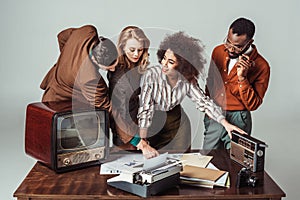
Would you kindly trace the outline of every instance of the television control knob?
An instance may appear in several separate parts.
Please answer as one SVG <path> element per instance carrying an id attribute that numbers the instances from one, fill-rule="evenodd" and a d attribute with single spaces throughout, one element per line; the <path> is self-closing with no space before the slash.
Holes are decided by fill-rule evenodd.
<path id="1" fill-rule="evenodd" d="M 67 166 L 68 165 L 70 165 L 71 161 L 69 158 L 65 158 L 63 161 L 63 164 Z"/>
<path id="2" fill-rule="evenodd" d="M 102 158 L 101 157 L 101 155 L 99 154 L 95 154 L 95 158 L 98 159 Z"/>

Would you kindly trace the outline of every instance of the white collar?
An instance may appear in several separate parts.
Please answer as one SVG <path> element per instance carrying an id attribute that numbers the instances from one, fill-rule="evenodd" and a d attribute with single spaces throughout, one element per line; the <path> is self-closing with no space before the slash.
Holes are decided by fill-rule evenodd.
<path id="1" fill-rule="evenodd" d="M 162 80 L 168 84 L 169 84 L 167 80 L 167 75 L 165 74 L 161 71 L 161 76 Z M 176 85 L 183 81 L 184 80 L 182 76 L 179 74 L 178 75 L 178 79 Z"/>
<path id="2" fill-rule="evenodd" d="M 246 52 L 244 54 L 248 55 L 252 52 L 253 48 L 251 44 L 250 46 Z"/>

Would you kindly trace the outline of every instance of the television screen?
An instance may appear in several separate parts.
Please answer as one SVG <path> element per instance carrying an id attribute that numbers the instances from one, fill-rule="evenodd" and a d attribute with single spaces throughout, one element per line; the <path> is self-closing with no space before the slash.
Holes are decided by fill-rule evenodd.
<path id="1" fill-rule="evenodd" d="M 77 113 L 58 117 L 57 122 L 57 138 L 58 150 L 71 150 L 84 148 L 82 149 L 88 149 L 89 147 L 93 147 L 93 145 L 99 145 L 104 146 L 105 133 L 103 121 L 104 116 L 101 116 L 101 112 L 86 112 L 82 113 Z"/>

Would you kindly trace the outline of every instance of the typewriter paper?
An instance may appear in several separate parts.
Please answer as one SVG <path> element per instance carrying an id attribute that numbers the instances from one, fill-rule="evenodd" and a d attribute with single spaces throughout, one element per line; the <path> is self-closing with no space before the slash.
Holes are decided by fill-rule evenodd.
<path id="1" fill-rule="evenodd" d="M 130 153 L 132 154 L 124 154 L 120 157 L 112 161 L 105 163 L 101 164 L 100 170 L 100 174 L 114 174 L 129 173 L 133 173 L 142 170 L 146 170 L 154 168 L 161 166 L 165 163 L 169 153 L 165 153 L 151 159 L 145 159 L 143 155 L 135 153 Z"/>
<path id="2" fill-rule="evenodd" d="M 142 154 L 132 153 L 130 154 L 124 154 L 120 157 L 112 161 L 105 163 L 101 164 L 100 170 L 100 174 L 112 174 L 131 173 L 137 171 L 142 170 L 143 165 L 144 161 L 144 158 Z"/>
<path id="3" fill-rule="evenodd" d="M 149 159 L 145 159 L 144 161 L 143 170 L 147 170 L 145 171 L 156 168 L 165 164 L 166 161 L 168 156 L 168 153 L 163 153 L 165 154 L 160 154 L 159 156 Z"/>

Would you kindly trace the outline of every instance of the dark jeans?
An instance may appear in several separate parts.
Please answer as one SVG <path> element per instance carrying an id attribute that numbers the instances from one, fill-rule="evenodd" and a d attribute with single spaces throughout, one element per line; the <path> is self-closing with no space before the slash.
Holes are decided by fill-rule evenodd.
<path id="1" fill-rule="evenodd" d="M 230 149 L 231 145 L 230 146 L 230 141 L 231 141 L 228 134 L 226 130 L 222 125 L 215 121 L 211 119 L 206 115 L 205 114 L 204 121 L 204 125 L 205 129 L 204 134 L 203 149 L 222 149 L 220 148 Z M 225 117 L 228 122 L 242 129 L 250 135 L 251 134 L 252 124 L 252 120 L 250 111 L 226 111 Z"/>

